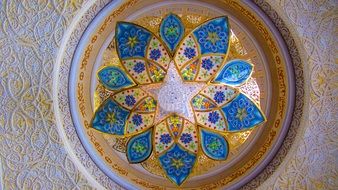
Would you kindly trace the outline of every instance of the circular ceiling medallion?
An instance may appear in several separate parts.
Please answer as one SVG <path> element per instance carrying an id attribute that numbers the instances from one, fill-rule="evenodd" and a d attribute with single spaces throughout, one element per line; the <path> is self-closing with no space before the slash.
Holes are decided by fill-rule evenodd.
<path id="1" fill-rule="evenodd" d="M 174 188 L 199 188 L 203 189 L 222 188 L 237 188 L 249 182 L 269 163 L 278 150 L 288 130 L 293 112 L 295 93 L 294 71 L 285 45 L 277 30 L 260 10 L 251 3 L 240 3 L 233 1 L 216 1 L 212 2 L 194 1 L 151 1 L 130 1 L 122 4 L 108 3 L 87 26 L 78 42 L 71 62 L 68 83 L 68 97 L 72 124 L 83 147 L 92 160 L 95 166 L 113 181 L 126 188 L 153 188 L 157 189 Z"/>

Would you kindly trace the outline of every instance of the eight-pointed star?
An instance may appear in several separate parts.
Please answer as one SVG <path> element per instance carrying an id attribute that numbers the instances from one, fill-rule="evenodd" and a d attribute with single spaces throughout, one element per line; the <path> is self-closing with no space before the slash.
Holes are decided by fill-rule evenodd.
<path id="1" fill-rule="evenodd" d="M 140 87 L 144 90 L 151 94 L 158 101 L 157 110 L 155 118 L 155 124 L 162 120 L 171 113 L 175 113 L 188 119 L 190 122 L 195 123 L 193 114 L 190 102 L 193 97 L 205 86 L 205 84 L 194 82 L 183 82 L 173 62 L 171 62 L 167 72 L 166 78 L 165 78 L 163 83 L 159 84 L 153 84 Z"/>

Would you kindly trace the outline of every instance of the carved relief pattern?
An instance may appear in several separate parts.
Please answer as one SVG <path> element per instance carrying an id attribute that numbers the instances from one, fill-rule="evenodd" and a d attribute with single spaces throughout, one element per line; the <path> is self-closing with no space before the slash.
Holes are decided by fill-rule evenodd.
<path id="1" fill-rule="evenodd" d="M 336 159 L 338 139 L 337 127 L 338 113 L 337 104 L 338 100 L 337 98 L 338 70 L 337 59 L 334 52 L 337 48 L 337 35 L 334 31 L 337 24 L 337 10 L 336 1 L 308 1 L 304 0 L 294 1 L 289 0 L 269 1 L 270 5 L 262 0 L 255 0 L 255 3 L 259 5 L 270 17 L 279 29 L 289 48 L 292 57 L 297 79 L 296 110 L 301 110 L 304 103 L 300 98 L 304 96 L 309 105 L 304 107 L 303 111 L 309 120 L 301 117 L 300 115 L 294 115 L 294 120 L 284 143 L 276 157 L 268 166 L 263 173 L 254 180 L 245 186 L 243 189 L 251 189 L 260 185 L 260 189 L 334 189 L 338 186 L 337 173 L 338 169 Z M 305 82 L 300 77 L 304 71 Z M 305 88 L 305 93 L 302 86 L 309 86 L 309 89 Z M 268 178 L 269 179 L 262 184 L 262 182 Z"/>
<path id="2" fill-rule="evenodd" d="M 62 38 L 70 23 L 84 2 L 80 1 L 52 1 L 2 1 L 0 7 L 0 107 L 0 160 L 1 172 L 0 189 L 92 189 L 87 180 L 76 167 L 67 153 L 56 127 L 52 104 L 52 77 L 54 63 Z"/>
<path id="3" fill-rule="evenodd" d="M 88 182 L 73 163 L 66 151 L 57 130 L 52 105 L 52 78 L 53 68 L 61 40 L 71 21 L 84 2 L 80 1 L 56 1 L 51 0 L 46 2 L 18 1 L 3 1 L 0 7 L 0 41 L 1 47 L 0 58 L 0 139 L 1 177 L 0 184 L 7 189 L 23 189 L 27 188 L 42 189 L 92 189 Z M 334 56 L 337 42 L 334 32 L 336 20 L 336 14 L 335 1 L 326 0 L 312 1 L 302 0 L 294 1 L 290 0 L 268 1 L 272 8 L 264 1 L 256 0 L 256 4 L 266 11 L 281 31 L 285 38 L 291 37 L 290 32 L 284 25 L 292 29 L 291 34 L 297 41 L 287 40 L 289 47 L 298 47 L 304 63 L 301 62 L 298 52 L 291 52 L 296 69 L 296 75 L 302 76 L 303 69 L 307 80 L 305 86 L 310 86 L 305 93 L 308 98 L 309 107 L 304 107 L 304 112 L 308 112 L 309 122 L 303 120 L 299 130 L 295 131 L 302 119 L 298 114 L 296 121 L 292 128 L 282 149 L 275 159 L 261 176 L 247 185 L 244 189 L 256 187 L 272 175 L 261 187 L 261 189 L 332 189 L 337 186 L 337 168 L 335 160 L 337 141 L 337 122 L 338 118 L 337 101 L 337 64 Z M 106 177 L 97 169 L 78 141 L 72 139 L 72 148 L 76 147 L 76 152 L 83 163 L 97 175 L 96 179 L 105 187 L 119 189 L 117 185 Z M 76 44 L 88 23 L 107 2 L 100 1 L 90 8 L 69 39 L 69 44 Z M 73 127 L 68 127 L 66 132 L 69 139 L 77 138 Z M 65 59 L 70 59 L 75 47 L 70 45 L 65 54 Z M 66 82 L 67 71 L 63 71 L 64 75 L 60 74 L 60 81 Z M 69 114 L 69 110 L 64 105 L 62 114 Z M 296 109 L 303 109 L 302 101 L 296 105 Z M 299 91 L 296 97 L 302 97 L 305 91 Z M 67 100 L 59 100 L 61 105 L 68 104 Z M 296 132 L 298 132 L 296 139 L 292 145 Z M 297 82 L 297 87 L 305 84 Z M 63 97 L 68 97 L 65 89 Z M 72 125 L 69 120 L 65 125 Z M 61 83 L 63 88 L 67 83 Z M 301 67 L 306 63 L 307 67 Z M 285 156 L 290 148 L 289 154 Z M 280 164 L 285 157 L 285 161 Z"/>

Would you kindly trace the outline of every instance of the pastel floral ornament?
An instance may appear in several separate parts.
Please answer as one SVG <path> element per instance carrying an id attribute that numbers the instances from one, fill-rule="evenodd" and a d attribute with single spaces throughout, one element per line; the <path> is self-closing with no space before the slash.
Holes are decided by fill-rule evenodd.
<path id="1" fill-rule="evenodd" d="M 203 154 L 214 160 L 226 160 L 229 152 L 229 148 L 225 133 L 247 130 L 265 122 L 266 118 L 256 103 L 240 91 L 238 87 L 242 85 L 250 78 L 253 71 L 253 65 L 244 60 L 235 59 L 225 63 L 227 53 L 229 49 L 230 27 L 226 16 L 211 19 L 203 23 L 187 34 L 180 16 L 170 13 L 161 22 L 158 35 L 154 34 L 142 26 L 126 22 L 117 22 L 115 32 L 115 41 L 120 65 L 103 67 L 98 73 L 99 80 L 106 89 L 110 91 L 112 95 L 100 105 L 94 114 L 91 124 L 92 128 L 102 132 L 110 134 L 116 137 L 129 138 L 126 148 L 126 156 L 129 163 L 134 164 L 144 162 L 152 155 L 157 159 L 168 179 L 177 185 L 182 185 L 193 171 L 199 156 Z M 145 90 L 147 86 L 156 83 L 160 85 L 167 83 L 166 78 L 170 64 L 176 64 L 174 68 L 180 76 L 181 83 L 192 82 L 207 84 L 198 93 L 194 94 L 188 105 L 192 110 L 194 116 L 192 120 L 176 113 L 169 113 L 159 120 L 160 109 L 158 97 L 155 97 Z"/>

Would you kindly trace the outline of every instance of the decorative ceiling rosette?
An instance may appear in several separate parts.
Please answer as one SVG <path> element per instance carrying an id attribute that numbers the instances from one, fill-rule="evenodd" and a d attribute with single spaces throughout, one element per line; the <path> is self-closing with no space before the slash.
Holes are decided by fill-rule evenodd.
<path id="1" fill-rule="evenodd" d="M 250 129 L 265 122 L 265 117 L 259 106 L 240 90 L 240 86 L 244 84 L 249 80 L 254 69 L 252 64 L 243 60 L 235 59 L 225 63 L 229 49 L 230 27 L 226 16 L 218 17 L 207 21 L 198 26 L 189 33 L 185 33 L 185 27 L 179 16 L 174 14 L 168 14 L 160 24 L 159 34 L 157 35 L 138 25 L 126 22 L 118 22 L 115 29 L 115 42 L 118 56 L 122 66 L 107 66 L 101 69 L 98 73 L 99 80 L 107 90 L 111 91 L 112 95 L 99 106 L 93 117 L 91 126 L 99 131 L 119 137 L 130 137 L 126 147 L 126 156 L 128 161 L 133 164 L 145 162 L 153 153 L 168 179 L 177 185 L 181 185 L 190 175 L 198 161 L 198 155 L 203 154 L 214 160 L 226 160 L 229 152 L 229 146 L 225 134 Z M 173 108 L 160 117 L 163 112 L 163 107 L 176 105 L 175 98 L 185 98 L 186 94 L 181 97 L 174 96 L 170 91 L 180 91 L 175 83 L 179 80 L 184 84 L 203 84 L 191 97 L 186 103 L 188 112 L 191 110 L 191 118 L 188 113 L 176 111 L 178 107 Z M 150 93 L 151 86 L 156 84 L 161 86 L 163 82 L 165 93 Z M 161 102 L 166 100 L 163 96 L 169 97 L 173 96 L 174 102 Z M 178 73 L 179 79 L 174 78 L 175 73 Z M 171 67 L 176 71 L 170 71 Z"/>

